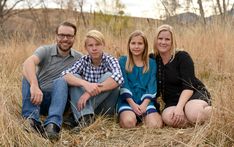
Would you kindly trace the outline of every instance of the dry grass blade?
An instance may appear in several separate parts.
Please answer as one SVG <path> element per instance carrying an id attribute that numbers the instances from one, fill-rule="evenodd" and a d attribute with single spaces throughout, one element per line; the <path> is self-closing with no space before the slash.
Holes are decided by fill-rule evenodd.
<path id="1" fill-rule="evenodd" d="M 207 147 L 210 146 L 214 147 L 225 146 L 230 147 L 234 145 L 234 96 L 233 84 L 234 62 L 233 58 L 234 54 L 233 45 L 234 35 L 234 28 L 225 28 L 219 24 L 209 24 L 205 30 L 203 26 L 196 25 L 187 27 L 175 26 L 179 32 L 177 38 L 178 42 L 178 46 L 183 46 L 193 57 L 198 76 L 208 87 L 212 95 L 212 104 L 214 107 L 213 115 L 209 121 L 202 125 L 198 125 L 184 129 L 178 129 L 167 127 L 160 129 L 151 129 L 147 128 L 143 125 L 132 129 L 124 129 L 120 128 L 116 118 L 112 118 L 104 116 L 100 116 L 96 119 L 95 123 L 77 133 L 71 133 L 70 130 L 63 128 L 60 140 L 54 144 L 35 133 L 30 131 L 25 131 L 25 128 L 30 130 L 28 123 L 21 118 L 21 70 L 21 66 L 26 57 L 29 56 L 38 45 L 34 44 L 33 41 L 24 40 L 24 42 L 19 42 L 16 37 L 0 46 L 0 57 L 1 61 L 0 68 L 0 78 L 1 82 L 0 89 L 0 102 L 1 106 L 0 117 L 0 146 L 88 146 L 107 147 L 112 146 L 116 147 L 127 146 L 131 147 L 135 146 L 146 147 L 164 146 L 162 147 L 175 146 L 203 146 Z M 131 30 L 126 30 L 118 37 L 110 35 L 113 34 L 105 29 L 104 33 L 107 34 L 107 51 L 117 56 L 127 53 L 125 48 L 127 37 Z M 153 28 L 146 29 L 147 24 L 143 24 L 142 28 L 148 36 L 149 42 L 152 46 L 153 34 Z M 84 48 L 80 42 L 74 48 Z M 154 28 L 158 27 L 155 24 Z M 82 38 L 80 35 L 78 38 Z"/>

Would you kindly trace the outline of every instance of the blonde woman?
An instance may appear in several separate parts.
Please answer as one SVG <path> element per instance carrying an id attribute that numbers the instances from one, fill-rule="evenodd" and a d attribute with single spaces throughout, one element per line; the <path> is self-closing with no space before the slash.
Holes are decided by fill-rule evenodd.
<path id="1" fill-rule="evenodd" d="M 154 42 L 154 56 L 152 53 L 151 57 L 155 58 L 158 66 L 158 72 L 157 76 L 158 80 L 158 89 L 165 103 L 165 108 L 162 113 L 162 118 L 165 124 L 170 126 L 177 127 L 185 127 L 188 123 L 203 122 L 209 118 L 211 114 L 210 97 L 209 93 L 202 82 L 195 77 L 194 66 L 192 59 L 188 53 L 184 51 L 176 51 L 176 42 L 173 28 L 169 25 L 165 25 L 158 27 Z"/>
<path id="2" fill-rule="evenodd" d="M 128 55 L 120 57 L 119 61 L 121 69 L 123 74 L 124 80 L 124 84 L 121 86 L 118 107 L 120 126 L 124 128 L 131 128 L 136 126 L 138 122 L 142 122 L 148 127 L 156 128 L 162 127 L 162 122 L 161 117 L 158 111 L 154 105 L 155 101 L 156 91 L 156 62 L 148 57 L 148 43 L 146 38 L 143 32 L 137 30 L 132 33 L 129 38 L 127 46 L 128 51 Z"/>

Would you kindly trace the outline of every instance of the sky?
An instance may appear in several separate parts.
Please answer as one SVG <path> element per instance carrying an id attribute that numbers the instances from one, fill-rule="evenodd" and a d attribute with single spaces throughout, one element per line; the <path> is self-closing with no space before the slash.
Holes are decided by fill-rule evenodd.
<path id="1" fill-rule="evenodd" d="M 161 18 L 159 17 L 165 14 L 165 10 L 162 3 L 162 0 L 120 0 L 125 6 L 126 7 L 125 10 L 124 10 L 127 15 L 139 17 L 156 18 Z M 209 16 L 213 14 L 214 13 L 213 6 L 216 5 L 213 1 L 216 1 L 214 0 L 208 0 L 213 2 L 206 2 L 203 0 L 202 0 L 205 13 L 205 16 Z M 192 0 L 192 4 L 191 5 L 192 9 L 190 9 L 190 11 L 199 15 L 199 5 L 197 4 L 197 0 Z M 181 5 L 181 9 L 178 9 L 177 13 L 181 13 L 185 12 L 185 0 L 177 0 Z M 103 1 L 101 0 L 85 0 L 87 4 L 86 6 L 90 8 L 91 5 L 93 9 L 95 6 L 95 2 L 98 1 Z M 229 0 L 230 5 L 231 4 L 228 8 L 229 10 L 234 2 L 234 0 Z M 113 1 L 111 0 L 105 0 L 108 1 Z"/>
<path id="2" fill-rule="evenodd" d="M 153 18 L 159 19 L 165 12 L 165 10 L 162 4 L 161 0 L 120 0 L 122 4 L 126 5 L 124 10 L 125 14 L 126 15 L 132 16 L 136 17 L 140 17 Z M 103 0 L 84 0 L 84 8 L 83 6 L 84 11 L 88 12 L 92 11 L 99 11 L 100 9 L 96 4 L 98 2 L 103 2 Z M 205 16 L 209 16 L 212 14 L 213 10 L 212 8 L 215 4 L 212 2 L 203 2 L 203 5 L 205 9 Z M 59 8 L 60 6 L 54 2 L 60 0 L 45 0 L 46 2 L 47 7 L 54 8 Z M 193 2 L 191 6 L 194 8 L 189 11 L 199 15 L 199 8 L 197 2 L 197 0 L 193 0 Z M 104 6 L 106 7 L 104 8 L 100 8 L 103 10 L 107 11 L 111 11 L 111 5 L 113 4 L 114 0 L 106 0 L 108 4 Z M 185 4 L 184 5 L 185 0 L 178 0 L 182 5 L 182 6 L 181 10 L 180 8 L 177 13 L 182 13 L 184 12 Z M 234 0 L 229 0 L 229 3 L 232 4 L 234 3 Z M 35 4 L 36 0 L 32 0 L 34 1 L 31 1 L 32 5 Z M 22 5 L 24 4 L 21 5 L 17 7 L 26 7 Z M 11 0 L 14 1 L 16 0 Z"/>
<path id="3" fill-rule="evenodd" d="M 125 5 L 125 10 L 124 10 L 126 15 L 128 15 L 138 17 L 143 17 L 154 18 L 159 17 L 158 13 L 160 13 L 162 14 L 164 9 L 161 7 L 160 0 L 121 0 L 121 3 Z M 97 0 L 87 0 L 86 3 L 87 1 L 90 5 L 95 6 L 95 1 Z M 88 5 L 87 7 L 89 7 Z M 159 12 L 160 11 L 162 12 Z"/>

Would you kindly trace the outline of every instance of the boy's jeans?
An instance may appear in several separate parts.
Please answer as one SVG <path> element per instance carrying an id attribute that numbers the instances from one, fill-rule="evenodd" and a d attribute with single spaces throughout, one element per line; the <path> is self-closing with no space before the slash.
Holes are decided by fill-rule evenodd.
<path id="1" fill-rule="evenodd" d="M 77 103 L 79 99 L 84 92 L 84 89 L 81 87 L 69 87 L 69 91 L 71 98 L 71 105 L 72 111 L 77 122 L 78 122 L 80 117 L 89 114 L 101 114 L 99 113 L 108 114 L 114 114 L 115 112 L 115 107 L 119 93 L 119 89 L 118 87 L 112 90 L 101 93 L 98 95 L 90 98 L 87 102 L 85 107 L 80 111 L 77 110 Z M 103 82 L 104 81 L 109 77 L 111 76 L 111 73 L 107 72 L 109 73 L 104 74 L 100 80 L 99 83 Z M 81 78 L 79 75 L 75 75 L 76 77 Z"/>

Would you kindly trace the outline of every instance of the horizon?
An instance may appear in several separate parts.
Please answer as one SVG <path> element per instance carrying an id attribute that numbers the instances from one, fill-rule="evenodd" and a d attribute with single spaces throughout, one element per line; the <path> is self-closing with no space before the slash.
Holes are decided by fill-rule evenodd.
<path id="1" fill-rule="evenodd" d="M 151 0 L 147 0 L 147 3 L 142 0 L 133 0 L 135 1 L 129 0 L 120 0 L 121 4 L 122 4 L 126 7 L 122 10 L 124 11 L 124 16 L 136 17 L 145 18 L 160 19 L 164 19 L 165 17 L 165 10 L 163 7 L 162 3 L 159 1 Z M 103 5 L 96 6 L 98 5 L 96 3 L 102 1 L 100 0 L 86 0 L 83 5 L 83 12 L 91 13 L 94 12 L 99 12 L 101 11 L 107 14 L 117 15 L 118 11 L 113 8 L 114 1 L 110 0 L 106 0 L 106 4 L 103 4 L 103 2 L 99 3 Z M 181 6 L 176 12 L 174 15 L 170 15 L 172 16 L 189 12 L 197 15 L 200 16 L 198 5 L 198 4 L 194 2 L 194 0 L 192 4 L 190 4 L 194 6 L 189 10 L 185 11 L 184 1 L 181 2 Z M 205 13 L 205 17 L 208 17 L 213 15 L 217 15 L 217 12 L 213 12 L 213 6 L 215 5 L 209 2 L 203 2 L 203 5 Z M 47 8 L 54 8 L 65 9 L 67 4 L 63 3 L 56 3 L 55 1 L 51 1 L 45 0 L 45 4 Z M 39 1 L 37 2 L 32 4 L 31 5 L 29 1 L 28 4 L 23 3 L 23 4 L 17 6 L 16 9 L 27 8 L 30 4 L 30 7 L 35 8 L 44 8 L 41 6 Z M 228 5 L 227 10 L 231 10 L 231 6 L 234 5 L 234 0 L 230 0 Z M 72 10 L 80 11 L 79 10 L 79 8 L 75 7 L 73 8 L 77 8 Z M 8 4 L 11 5 L 13 4 Z"/>

